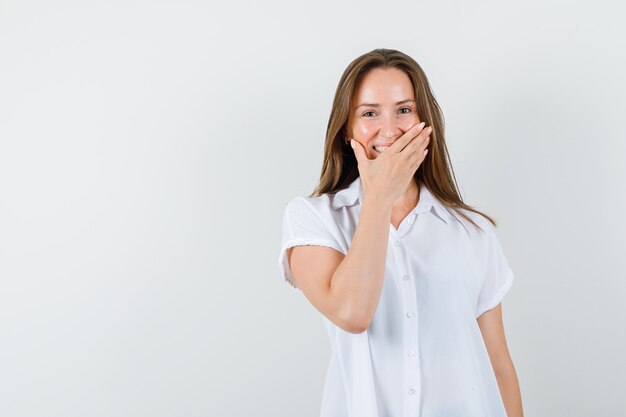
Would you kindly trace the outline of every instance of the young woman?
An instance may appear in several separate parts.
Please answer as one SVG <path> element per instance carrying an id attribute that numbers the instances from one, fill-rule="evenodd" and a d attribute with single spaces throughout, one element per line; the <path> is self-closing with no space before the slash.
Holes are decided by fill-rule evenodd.
<path id="1" fill-rule="evenodd" d="M 344 72 L 337 88 L 326 135 L 323 166 L 319 185 L 311 196 L 293 198 L 284 211 L 282 246 L 279 261 L 283 280 L 302 293 L 323 316 L 333 347 L 321 405 L 321 417 L 397 417 L 401 416 L 466 417 L 522 417 L 522 406 L 518 381 L 505 339 L 500 302 L 515 280 L 495 233 L 495 220 L 462 202 L 447 152 L 442 114 L 423 71 L 412 58 L 396 50 L 376 49 L 355 59 Z"/>

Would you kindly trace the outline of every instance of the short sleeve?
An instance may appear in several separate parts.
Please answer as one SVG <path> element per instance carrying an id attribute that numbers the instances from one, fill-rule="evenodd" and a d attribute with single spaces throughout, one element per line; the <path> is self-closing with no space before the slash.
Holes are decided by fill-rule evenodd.
<path id="1" fill-rule="evenodd" d="M 293 246 L 308 245 L 324 246 L 336 249 L 341 253 L 345 253 L 337 239 L 333 234 L 331 230 L 332 219 L 325 219 L 323 214 L 317 212 L 311 204 L 303 197 L 297 197 L 288 204 L 284 210 L 282 222 L 282 236 L 281 247 L 278 261 L 281 274 L 281 279 L 295 289 L 301 291 L 295 282 L 289 263 L 287 255 L 287 250 Z"/>
<path id="2" fill-rule="evenodd" d="M 514 275 L 504 254 L 492 224 L 487 221 L 485 230 L 486 238 L 484 250 L 485 257 L 484 262 L 485 265 L 482 284 L 477 301 L 475 318 L 477 318 L 485 312 L 496 307 L 502 300 L 511 287 L 514 280 Z"/>

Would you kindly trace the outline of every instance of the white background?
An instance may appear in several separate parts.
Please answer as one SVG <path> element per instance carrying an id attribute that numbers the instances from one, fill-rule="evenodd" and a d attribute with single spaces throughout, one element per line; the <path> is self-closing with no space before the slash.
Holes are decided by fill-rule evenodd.
<path id="1" fill-rule="evenodd" d="M 625 115 L 626 31 L 620 2 L 524 1 L 455 1 L 429 2 L 294 2 L 0 1 L 0 416 L 38 416 L 286 416 L 318 416 L 330 345 L 319 312 L 280 279 L 278 264 L 282 212 L 289 199 L 312 192 L 321 170 L 323 141 L 335 88 L 345 67 L 356 57 L 377 47 L 398 49 L 414 57 L 426 73 L 445 115 L 448 146 L 464 200 L 498 220 L 497 233 L 517 280 L 503 303 L 507 339 L 519 377 L 526 416 L 614 416 L 626 410 L 625 383 L 626 212 Z"/>

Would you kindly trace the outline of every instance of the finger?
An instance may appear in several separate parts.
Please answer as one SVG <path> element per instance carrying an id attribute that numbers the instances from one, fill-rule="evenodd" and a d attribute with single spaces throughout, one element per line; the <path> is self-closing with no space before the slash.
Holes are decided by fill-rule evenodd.
<path id="1" fill-rule="evenodd" d="M 406 146 L 405 150 L 401 151 L 401 153 L 409 154 L 405 157 L 408 158 L 416 153 L 420 154 L 428 146 L 430 139 L 430 134 L 432 131 L 432 126 L 428 126 L 422 130 L 414 140 Z"/>
<path id="2" fill-rule="evenodd" d="M 409 159 L 409 165 L 414 173 L 425 159 L 429 151 L 428 149 L 424 149 L 422 153 L 418 155 L 419 154 L 416 154 Z"/>
<path id="3" fill-rule="evenodd" d="M 365 151 L 361 144 L 357 141 L 351 138 L 350 142 L 354 152 L 358 164 L 362 164 L 367 158 Z"/>
<path id="4" fill-rule="evenodd" d="M 406 146 L 407 150 L 401 153 L 408 153 L 412 157 L 416 155 L 421 155 L 428 147 L 430 143 L 431 138 L 430 133 L 430 127 L 423 130 L 411 143 Z"/>
<path id="5" fill-rule="evenodd" d="M 389 150 L 396 152 L 401 152 L 405 147 L 425 126 L 425 122 L 421 122 L 421 123 L 414 125 L 408 130 L 395 142 L 390 146 Z"/>

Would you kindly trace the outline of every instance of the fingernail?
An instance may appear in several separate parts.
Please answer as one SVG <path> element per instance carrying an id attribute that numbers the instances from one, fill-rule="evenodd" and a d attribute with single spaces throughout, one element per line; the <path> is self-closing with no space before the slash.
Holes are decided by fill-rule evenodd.
<path id="1" fill-rule="evenodd" d="M 354 148 L 355 144 L 354 146 L 354 140 L 352 139 L 351 138 L 350 143 L 352 148 Z"/>
<path id="2" fill-rule="evenodd" d="M 419 126 L 421 128 L 423 128 L 425 124 L 425 121 L 424 121 L 420 123 Z"/>

